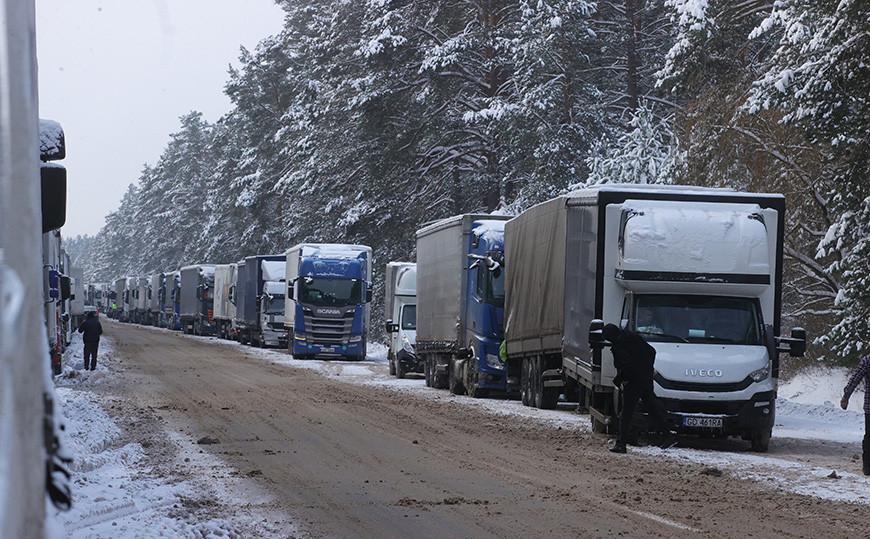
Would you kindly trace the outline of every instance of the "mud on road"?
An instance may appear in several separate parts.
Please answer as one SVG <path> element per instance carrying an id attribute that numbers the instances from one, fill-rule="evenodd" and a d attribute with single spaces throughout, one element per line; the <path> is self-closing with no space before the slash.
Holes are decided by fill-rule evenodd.
<path id="1" fill-rule="evenodd" d="M 697 465 L 641 455 L 613 455 L 607 452 L 605 439 L 578 428 L 552 426 L 520 417 L 500 416 L 447 399 L 418 398 L 411 393 L 370 386 L 343 383 L 307 370 L 270 363 L 241 349 L 158 330 L 106 322 L 106 332 L 115 339 L 121 369 L 111 386 L 114 398 L 138 409 L 155 410 L 162 428 L 215 442 L 198 447 L 223 461 L 229 473 L 248 477 L 272 494 L 276 510 L 289 514 L 300 530 L 284 534 L 318 537 L 775 537 L 855 537 L 866 532 L 866 507 L 826 501 L 778 491 Z M 168 446 L 157 441 L 146 448 L 157 462 Z"/>

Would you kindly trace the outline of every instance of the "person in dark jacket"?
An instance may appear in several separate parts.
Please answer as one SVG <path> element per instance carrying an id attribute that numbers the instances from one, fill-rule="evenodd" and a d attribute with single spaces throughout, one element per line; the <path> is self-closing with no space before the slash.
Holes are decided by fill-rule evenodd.
<path id="1" fill-rule="evenodd" d="M 865 431 L 863 441 L 863 474 L 870 476 L 870 354 L 861 359 L 857 367 L 852 373 L 844 389 L 844 393 L 841 402 L 841 406 L 845 411 L 848 407 L 850 397 L 860 383 L 864 381 L 864 398 L 863 409 L 865 417 Z"/>
<path id="2" fill-rule="evenodd" d="M 83 334 L 84 350 L 84 368 L 87 370 L 95 370 L 100 338 L 102 332 L 102 328 L 96 313 L 91 311 L 87 313 L 86 320 L 78 327 L 78 332 Z"/>
<path id="3" fill-rule="evenodd" d="M 603 328 L 603 335 L 611 344 L 611 349 L 617 374 L 613 381 L 616 387 L 622 386 L 623 406 L 620 417 L 618 438 L 610 451 L 618 453 L 625 453 L 634 412 L 639 400 L 643 401 L 658 432 L 668 432 L 668 428 L 663 405 L 654 394 L 653 383 L 656 350 L 636 333 L 622 329 L 611 323 Z"/>

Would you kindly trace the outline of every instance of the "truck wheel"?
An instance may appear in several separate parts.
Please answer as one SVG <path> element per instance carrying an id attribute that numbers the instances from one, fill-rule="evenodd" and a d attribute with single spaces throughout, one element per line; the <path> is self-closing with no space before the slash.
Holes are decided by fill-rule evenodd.
<path id="1" fill-rule="evenodd" d="M 771 430 L 765 429 L 753 432 L 751 436 L 751 449 L 755 452 L 765 453 L 768 451 L 772 433 Z"/>
<path id="2" fill-rule="evenodd" d="M 388 354 L 389 370 L 389 374 L 394 377 L 397 373 L 396 372 L 396 364 L 394 363 L 394 359 L 391 354 L 389 356 Z"/>
<path id="3" fill-rule="evenodd" d="M 560 392 L 560 388 L 549 388 L 544 386 L 542 357 L 537 357 L 532 360 L 532 371 L 531 376 L 534 398 L 534 407 L 541 409 L 554 409 L 557 405 Z"/>
<path id="4" fill-rule="evenodd" d="M 591 418 L 592 428 L 592 432 L 598 434 L 607 434 L 607 425 L 596 418 L 596 417 L 592 416 Z"/>
<path id="5" fill-rule="evenodd" d="M 529 377 L 529 359 L 522 359 L 520 382 L 521 401 L 524 406 L 531 406 L 531 391 Z"/>
<path id="6" fill-rule="evenodd" d="M 394 368 L 395 374 L 398 379 L 404 379 L 406 374 L 406 370 L 398 359 L 396 359 Z"/>
<path id="7" fill-rule="evenodd" d="M 431 367 L 430 362 L 428 357 L 423 359 L 424 365 L 424 373 L 425 383 L 426 387 L 432 387 Z"/>
<path id="8" fill-rule="evenodd" d="M 455 365 L 452 359 L 449 366 L 448 379 L 448 384 L 450 393 L 456 395 L 460 395 L 466 392 L 465 391 L 463 386 L 457 375 Z"/>

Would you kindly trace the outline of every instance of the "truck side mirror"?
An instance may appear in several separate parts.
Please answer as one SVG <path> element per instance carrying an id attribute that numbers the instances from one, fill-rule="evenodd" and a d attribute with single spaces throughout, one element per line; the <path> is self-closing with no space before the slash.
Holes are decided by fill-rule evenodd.
<path id="1" fill-rule="evenodd" d="M 70 277 L 62 275 L 60 277 L 60 300 L 65 301 L 71 299 L 71 282 Z"/>
<path id="2" fill-rule="evenodd" d="M 596 350 L 604 349 L 606 341 L 603 334 L 604 321 L 599 319 L 594 319 L 590 322 L 589 331 L 589 344 L 591 349 Z"/>
<path id="3" fill-rule="evenodd" d="M 589 347 L 593 350 L 601 350 L 607 345 L 607 341 L 604 337 L 604 321 L 597 318 L 589 322 Z"/>
<path id="4" fill-rule="evenodd" d="M 373 299 L 373 293 L 372 289 L 369 285 L 366 289 L 365 296 L 365 303 L 371 303 Z"/>
<path id="5" fill-rule="evenodd" d="M 394 323 L 392 319 L 388 319 L 385 323 L 385 331 L 388 333 L 397 333 L 398 331 L 398 324 Z"/>
<path id="6" fill-rule="evenodd" d="M 292 283 L 288 283 L 287 294 L 287 296 L 290 300 L 295 301 L 295 283 L 290 282 Z"/>
<path id="7" fill-rule="evenodd" d="M 791 339 L 789 349 L 789 355 L 792 357 L 803 357 L 806 351 L 806 341 L 807 337 L 806 330 L 800 327 L 796 327 L 791 329 Z"/>
<path id="8" fill-rule="evenodd" d="M 40 168 L 41 190 L 42 234 L 61 228 L 66 222 L 67 171 L 63 166 L 43 163 Z"/>

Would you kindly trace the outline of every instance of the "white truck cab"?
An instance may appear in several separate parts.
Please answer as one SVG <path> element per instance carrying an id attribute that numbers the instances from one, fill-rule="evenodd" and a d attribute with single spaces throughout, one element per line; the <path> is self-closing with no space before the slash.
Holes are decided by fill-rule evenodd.
<path id="1" fill-rule="evenodd" d="M 405 262 L 391 262 L 387 264 L 385 286 L 385 325 L 389 342 L 388 359 L 390 363 L 390 373 L 403 379 L 408 372 L 422 373 L 423 367 L 416 354 L 416 310 L 417 306 L 416 287 L 416 264 Z"/>

